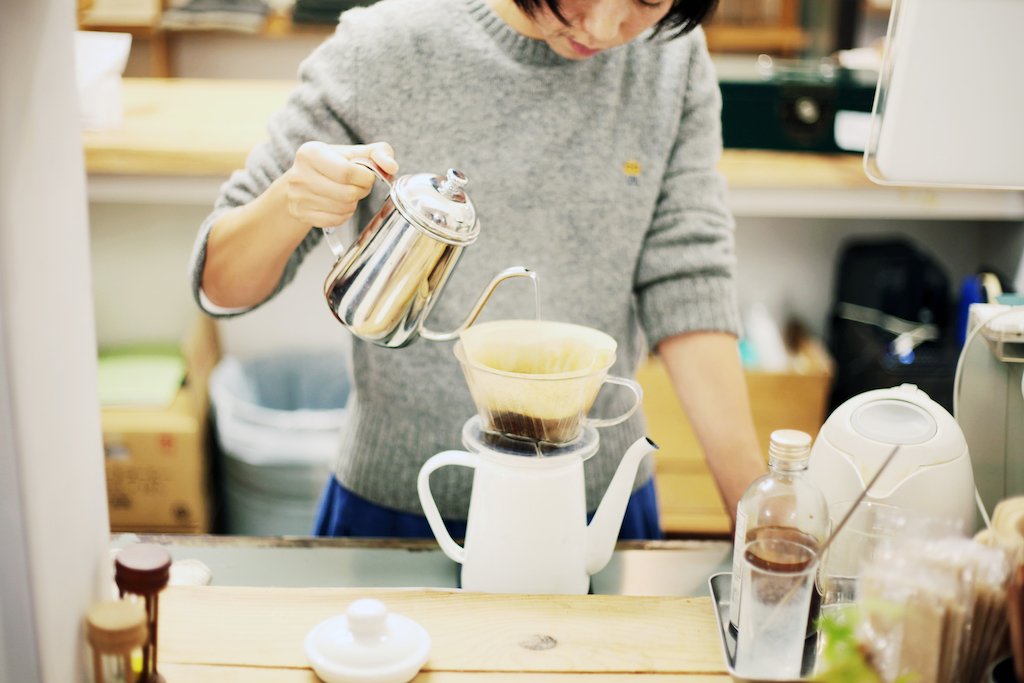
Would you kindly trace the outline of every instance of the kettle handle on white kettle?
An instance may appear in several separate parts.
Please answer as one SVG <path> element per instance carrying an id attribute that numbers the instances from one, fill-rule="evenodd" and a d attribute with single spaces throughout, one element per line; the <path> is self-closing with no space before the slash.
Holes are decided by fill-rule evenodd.
<path id="1" fill-rule="evenodd" d="M 457 544 L 450 535 L 439 512 L 430 490 L 429 477 L 432 472 L 444 466 L 453 465 L 475 468 L 479 462 L 479 457 L 468 452 L 451 450 L 436 454 L 426 461 L 419 473 L 417 483 L 419 497 L 427 520 L 443 552 L 451 559 L 461 565 L 465 560 L 465 548 Z"/>
<path id="2" fill-rule="evenodd" d="M 364 167 L 371 171 L 381 180 L 387 184 L 389 188 L 393 185 L 395 179 L 393 175 L 387 173 L 381 169 L 379 165 L 370 158 L 357 157 L 350 160 L 350 163 L 356 164 Z M 325 239 L 336 257 L 340 257 L 348 247 L 342 241 L 338 233 L 342 225 L 322 228 Z"/>

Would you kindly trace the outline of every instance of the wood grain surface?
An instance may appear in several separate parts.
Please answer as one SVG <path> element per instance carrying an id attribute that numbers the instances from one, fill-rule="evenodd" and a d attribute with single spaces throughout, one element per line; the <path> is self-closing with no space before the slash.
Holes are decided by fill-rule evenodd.
<path id="1" fill-rule="evenodd" d="M 470 593 L 427 589 L 343 589 L 204 587 L 169 587 L 160 597 L 160 663 L 167 674 L 199 665 L 187 680 L 204 680 L 201 676 L 217 674 L 217 680 L 261 680 L 243 669 L 304 669 L 308 666 L 302 644 L 308 632 L 321 621 L 344 612 L 349 603 L 361 597 L 378 597 L 394 612 L 418 621 L 432 637 L 432 648 L 425 672 L 464 672 L 622 674 L 649 673 L 715 677 L 727 674 L 709 598 L 602 596 L 540 596 Z M 306 681 L 301 671 L 265 680 Z M 201 667 L 216 667 L 215 673 Z"/>
<path id="2" fill-rule="evenodd" d="M 160 666 L 160 673 L 164 676 L 166 683 L 320 683 L 319 679 L 311 669 L 291 669 L 256 667 L 236 667 L 213 665 L 168 664 Z M 555 680 L 559 683 L 636 683 L 638 674 L 548 673 L 449 672 L 422 671 L 413 679 L 413 683 L 470 683 L 484 679 L 490 683 L 539 683 Z M 731 678 L 727 675 L 656 674 L 658 683 L 731 683 Z"/>

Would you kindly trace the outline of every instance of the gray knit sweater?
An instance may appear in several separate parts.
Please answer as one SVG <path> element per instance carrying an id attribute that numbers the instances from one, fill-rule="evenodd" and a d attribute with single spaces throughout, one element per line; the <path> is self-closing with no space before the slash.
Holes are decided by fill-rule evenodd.
<path id="1" fill-rule="evenodd" d="M 674 40 L 640 38 L 580 62 L 561 58 L 544 43 L 518 35 L 482 0 L 390 0 L 344 13 L 336 32 L 300 66 L 301 83 L 268 124 L 270 140 L 251 151 L 244 170 L 234 172 L 198 236 L 191 266 L 197 301 L 209 227 L 227 209 L 253 200 L 292 164 L 296 148 L 309 139 L 341 144 L 388 141 L 404 173 L 463 171 L 481 223 L 480 239 L 466 250 L 427 322 L 437 331 L 456 328 L 491 277 L 506 266 L 523 265 L 539 273 L 541 317 L 591 326 L 614 336 L 620 347 L 612 374 L 630 377 L 646 348 L 671 335 L 698 330 L 739 331 L 733 279 L 733 223 L 724 205 L 724 180 L 715 170 L 721 147 L 718 86 L 700 30 Z M 461 448 L 460 427 L 475 411 L 451 344 L 422 341 L 394 351 L 355 339 L 352 362 L 355 389 L 335 474 L 342 485 L 373 503 L 421 514 L 415 479 L 423 462 L 438 451 Z M 601 449 L 585 466 L 588 508 L 595 509 L 626 447 L 645 432 L 639 412 L 623 424 L 601 430 Z M 445 467 L 432 477 L 432 490 L 444 517 L 465 519 L 473 473 L 462 467 Z M 532 317 L 535 297 L 528 279 L 514 279 L 499 285 L 480 320 Z M 618 415 L 629 402 L 629 391 L 611 386 L 603 389 L 590 415 Z M 319 243 L 322 233 L 314 228 L 293 255 L 278 289 L 289 283 L 305 254 Z M 361 227 L 383 202 L 385 189 L 379 181 L 355 217 Z M 647 461 L 637 476 L 637 486 L 650 479 L 653 464 Z"/>

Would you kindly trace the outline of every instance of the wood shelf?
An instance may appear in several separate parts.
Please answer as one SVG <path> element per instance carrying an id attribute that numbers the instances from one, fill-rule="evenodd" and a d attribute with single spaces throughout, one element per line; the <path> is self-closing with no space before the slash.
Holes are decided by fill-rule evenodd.
<path id="1" fill-rule="evenodd" d="M 791 55 L 805 48 L 809 43 L 809 38 L 802 28 L 795 26 L 755 26 L 712 24 L 704 27 L 709 50 L 713 53 L 762 53 Z"/>

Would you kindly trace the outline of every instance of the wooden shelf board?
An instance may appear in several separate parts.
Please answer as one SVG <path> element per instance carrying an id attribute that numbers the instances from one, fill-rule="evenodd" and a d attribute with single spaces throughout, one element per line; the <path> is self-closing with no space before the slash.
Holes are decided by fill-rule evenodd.
<path id="1" fill-rule="evenodd" d="M 798 26 L 744 26 L 712 23 L 704 27 L 710 52 L 770 52 L 792 53 L 804 48 L 809 42 L 809 38 L 805 31 Z"/>

